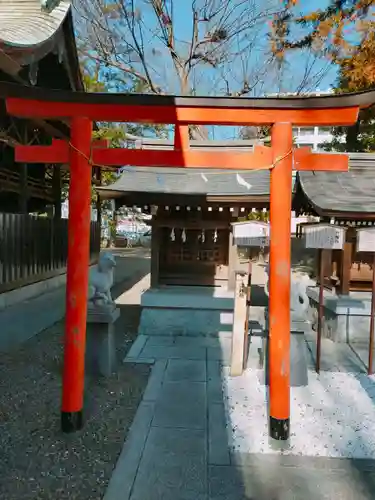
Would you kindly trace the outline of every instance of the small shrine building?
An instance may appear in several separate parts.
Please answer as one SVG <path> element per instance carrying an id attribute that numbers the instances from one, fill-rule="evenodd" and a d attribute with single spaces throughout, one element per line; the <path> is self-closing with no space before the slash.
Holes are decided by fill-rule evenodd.
<path id="1" fill-rule="evenodd" d="M 375 185 L 374 181 L 375 165 L 375 153 L 349 153 L 349 171 L 340 173 L 336 172 L 297 172 L 294 202 L 295 210 L 299 213 L 319 216 L 321 221 L 347 228 L 343 250 L 324 250 L 317 261 L 317 270 L 315 274 L 319 276 L 320 259 L 323 259 L 324 287 L 324 303 L 323 336 L 334 341 L 366 344 L 369 335 L 371 318 L 371 293 L 373 285 L 374 261 L 374 248 L 367 252 L 357 252 L 358 229 L 374 227 L 375 223 Z M 310 318 L 313 328 L 316 327 L 318 304 L 318 287 L 312 287 L 307 291 L 310 298 Z M 299 236 L 304 231 L 301 224 Z"/>
<path id="2" fill-rule="evenodd" d="M 324 255 L 326 273 L 325 287 L 329 289 L 335 289 L 337 293 L 345 295 L 352 291 L 370 291 L 372 286 L 372 265 L 373 259 L 372 254 L 356 253 L 356 228 L 369 227 L 375 225 L 375 186 L 374 182 L 375 166 L 375 154 L 367 153 L 349 153 L 349 172 L 310 172 L 306 171 L 297 173 L 295 190 L 294 207 L 297 213 L 318 216 L 322 222 L 328 222 L 347 227 L 346 240 L 343 250 L 326 251 Z"/>
<path id="3" fill-rule="evenodd" d="M 268 170 L 256 171 L 246 171 L 198 169 L 125 167 L 120 178 L 112 185 L 98 188 L 102 199 L 108 198 L 115 199 L 117 209 L 122 206 L 137 206 L 152 213 L 151 274 L 151 287 L 169 286 L 225 286 L 233 269 L 236 252 L 232 251 L 231 232 L 231 223 L 254 212 L 260 212 L 269 210 L 270 191 Z M 201 148 L 252 149 L 253 141 L 200 141 L 196 144 L 192 141 L 191 148 Z M 160 148 L 173 148 L 173 141 L 143 140 L 142 147 L 155 146 L 155 141 Z"/>

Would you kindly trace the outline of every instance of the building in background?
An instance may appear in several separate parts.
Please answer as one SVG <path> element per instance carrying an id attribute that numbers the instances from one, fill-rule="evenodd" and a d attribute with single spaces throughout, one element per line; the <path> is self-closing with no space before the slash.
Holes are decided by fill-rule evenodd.
<path id="1" fill-rule="evenodd" d="M 323 150 L 323 144 L 332 142 L 333 138 L 332 131 L 332 127 L 294 127 L 293 130 L 294 141 L 297 147 L 311 147 L 313 151 Z M 318 88 L 317 91 L 303 94 L 308 97 L 313 96 L 319 97 L 325 95 L 333 94 L 333 90 L 321 91 Z M 301 94 L 293 93 L 284 93 L 282 94 L 272 94 L 268 96 L 280 96 L 284 97 L 289 96 L 296 96 Z"/>
<path id="2" fill-rule="evenodd" d="M 323 144 L 332 142 L 333 138 L 332 131 L 332 127 L 294 127 L 293 132 L 294 140 L 297 147 L 311 147 L 315 151 L 323 150 Z"/>

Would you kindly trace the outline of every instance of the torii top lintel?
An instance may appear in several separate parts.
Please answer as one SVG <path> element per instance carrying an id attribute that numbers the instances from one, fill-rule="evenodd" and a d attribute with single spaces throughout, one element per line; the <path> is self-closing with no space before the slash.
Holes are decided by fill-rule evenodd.
<path id="1" fill-rule="evenodd" d="M 15 116 L 27 118 L 64 119 L 81 116 L 96 121 L 112 121 L 167 124 L 228 125 L 270 125 L 277 122 L 286 122 L 301 126 L 322 125 L 334 126 L 354 124 L 357 120 L 359 109 L 371 106 L 375 101 L 375 91 L 316 97 L 237 98 L 217 97 L 182 97 L 163 95 L 108 93 L 89 93 L 53 90 L 5 83 L 0 83 L 0 96 L 5 98 L 8 113 Z"/>

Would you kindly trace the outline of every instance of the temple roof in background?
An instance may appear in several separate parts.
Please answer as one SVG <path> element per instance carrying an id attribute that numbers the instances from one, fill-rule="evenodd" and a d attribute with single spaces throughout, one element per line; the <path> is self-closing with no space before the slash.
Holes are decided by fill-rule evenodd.
<path id="1" fill-rule="evenodd" d="M 0 0 L 0 69 L 14 78 L 16 82 L 29 85 L 29 81 L 25 81 L 22 71 L 24 67 L 35 65 L 49 54 L 54 53 L 61 64 L 65 66 L 66 73 L 70 75 L 71 83 L 71 90 L 80 91 L 84 90 L 80 72 L 73 25 L 71 0 Z M 59 82 L 56 82 L 55 88 L 59 88 Z M 42 87 L 49 86 L 42 83 Z"/>
<path id="2" fill-rule="evenodd" d="M 349 163 L 350 167 L 349 172 L 316 172 L 304 171 L 297 174 L 297 182 L 308 201 L 319 212 L 363 213 L 366 214 L 375 213 L 375 153 L 349 153 L 350 158 Z"/>
<path id="3" fill-rule="evenodd" d="M 111 192 L 116 194 L 147 193 L 160 194 L 214 196 L 231 196 L 262 197 L 269 196 L 269 170 L 251 171 L 240 171 L 228 170 L 172 168 L 144 167 L 124 167 L 121 177 L 111 186 L 100 188 L 101 192 L 106 196 L 110 196 Z M 216 151 L 225 147 L 225 151 L 241 151 L 248 150 L 250 154 L 254 145 L 262 142 L 257 140 L 233 140 L 229 141 L 191 141 L 190 146 L 193 149 Z M 142 149 L 173 149 L 173 141 L 143 138 L 135 140 L 135 147 Z"/>
<path id="4" fill-rule="evenodd" d="M 142 167 L 124 167 L 123 172 L 116 182 L 112 185 L 99 188 L 101 194 L 105 197 L 129 196 L 136 193 L 174 195 L 196 195 L 210 197 L 236 197 L 267 198 L 270 194 L 270 171 L 245 171 L 198 169 Z M 375 154 L 369 153 L 349 153 L 349 172 L 304 172 L 294 173 L 293 182 L 293 189 L 298 192 L 312 208 L 321 213 L 328 212 L 365 213 L 375 213 Z M 251 151 L 253 141 L 205 141 L 191 144 L 193 148 L 215 149 L 220 147 L 229 150 L 247 149 Z M 164 141 L 143 139 L 141 143 L 137 143 L 135 147 L 163 149 L 169 149 L 173 147 L 172 141 Z"/>
<path id="5" fill-rule="evenodd" d="M 2 50 L 11 55 L 19 64 L 24 65 L 41 58 L 53 49 L 54 45 L 58 44 L 62 36 L 62 26 L 71 6 L 70 0 L 55 1 L 47 0 L 0 0 L 0 42 Z M 43 5 L 52 6 L 48 9 L 43 7 Z"/>
<path id="6" fill-rule="evenodd" d="M 165 168 L 143 167 L 126 167 L 118 180 L 110 186 L 99 188 L 102 192 L 108 194 L 116 192 L 125 194 L 134 193 L 149 193 L 217 196 L 269 196 L 269 171 L 242 171 L 203 169 Z"/>

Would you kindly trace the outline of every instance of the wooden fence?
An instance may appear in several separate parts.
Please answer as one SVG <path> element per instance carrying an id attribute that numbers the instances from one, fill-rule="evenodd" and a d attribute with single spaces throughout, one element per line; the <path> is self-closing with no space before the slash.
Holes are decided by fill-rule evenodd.
<path id="1" fill-rule="evenodd" d="M 18 214 L 0 213 L 0 293 L 56 276 L 65 272 L 66 268 L 68 244 L 68 219 L 63 219 L 56 221 L 49 218 Z M 90 241 L 90 254 L 91 262 L 95 261 L 100 249 L 100 228 L 97 222 L 91 222 Z"/>

